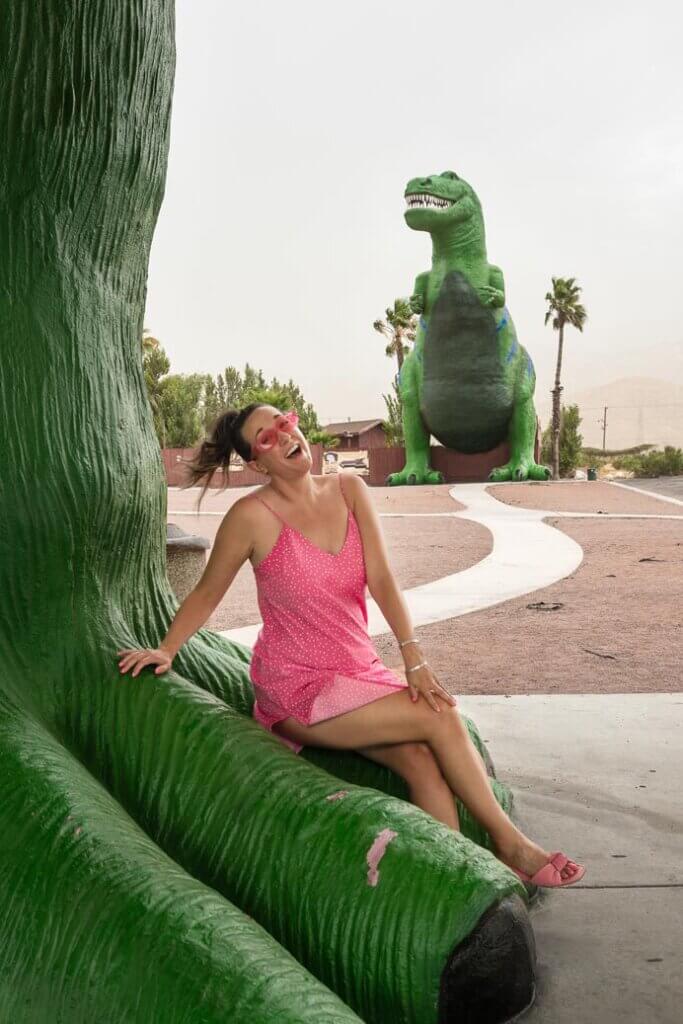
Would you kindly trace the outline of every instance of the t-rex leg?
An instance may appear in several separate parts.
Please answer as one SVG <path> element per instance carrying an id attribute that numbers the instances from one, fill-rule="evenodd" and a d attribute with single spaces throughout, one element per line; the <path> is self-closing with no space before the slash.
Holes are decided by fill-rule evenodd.
<path id="1" fill-rule="evenodd" d="M 489 478 L 492 482 L 535 480 L 548 480 L 551 474 L 549 468 L 535 463 L 534 450 L 537 426 L 537 419 L 533 399 L 533 391 L 527 386 L 522 395 L 515 401 L 508 434 L 510 450 L 510 459 L 506 464 L 491 471 Z"/>
<path id="2" fill-rule="evenodd" d="M 160 678 L 145 669 L 137 679 L 114 677 L 110 669 L 66 710 L 62 727 L 68 743 L 148 836 L 180 866 L 254 919 L 307 970 L 365 1020 L 391 1020 L 406 1006 L 412 1020 L 428 1019 L 433 994 L 439 987 L 449 951 L 469 940 L 473 926 L 489 908 L 509 894 L 523 895 L 513 874 L 481 848 L 406 802 L 355 785 L 340 801 L 327 798 L 344 787 L 341 780 L 291 754 L 278 739 L 173 671 Z M 390 853 L 391 871 L 381 879 L 382 898 L 392 907 L 401 892 L 401 916 L 393 927 L 397 939 L 390 952 L 383 941 L 385 921 L 368 899 L 367 854 L 388 824 L 401 837 Z M 338 920 L 363 939 L 362 954 L 349 953 L 339 933 Z M 406 953 L 415 934 L 431 936 L 415 963 Z M 333 907 L 333 912 L 307 916 L 305 907 Z M 505 957 L 490 962 L 497 973 L 506 973 Z M 441 851 L 437 863 L 428 852 L 436 843 Z M 449 886 L 449 901 L 443 901 L 443 885 Z"/>
<path id="3" fill-rule="evenodd" d="M 190 875 L 151 839 L 105 788 L 42 724 L 0 696 L 0 914 L 3 941 L 0 950 L 0 1020 L 14 1024 L 128 1024 L 133 1021 L 155 1024 L 223 1024 L 227 1021 L 345 1024 L 360 1024 L 357 1015 L 303 967 L 254 920 L 208 886 Z"/>
<path id="4" fill-rule="evenodd" d="M 430 468 L 430 435 L 425 427 L 420 410 L 419 402 L 421 390 L 421 358 L 423 339 L 419 338 L 413 350 L 404 360 L 400 375 L 400 391 L 402 407 L 403 430 L 405 443 L 406 463 L 402 471 L 388 475 L 385 482 L 390 486 L 405 484 L 411 485 L 444 483 L 444 478 L 441 472 Z"/>

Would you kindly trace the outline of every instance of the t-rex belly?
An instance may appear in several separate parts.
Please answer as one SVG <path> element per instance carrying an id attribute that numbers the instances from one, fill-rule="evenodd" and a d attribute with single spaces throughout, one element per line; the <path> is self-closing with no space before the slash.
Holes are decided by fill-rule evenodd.
<path id="1" fill-rule="evenodd" d="M 476 292 L 461 273 L 454 271 L 446 276 L 430 315 L 423 351 L 423 374 L 420 410 L 425 423 L 431 434 L 447 447 L 466 453 L 489 451 L 505 440 L 513 407 L 513 391 L 512 382 L 500 358 L 494 314 L 483 306 Z"/>

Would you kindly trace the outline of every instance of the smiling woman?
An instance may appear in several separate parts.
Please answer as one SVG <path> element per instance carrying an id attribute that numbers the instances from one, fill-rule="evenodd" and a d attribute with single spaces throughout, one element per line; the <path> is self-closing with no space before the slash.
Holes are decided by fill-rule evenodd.
<path id="1" fill-rule="evenodd" d="M 568 859 L 556 870 L 550 855 L 516 828 L 493 795 L 482 762 L 458 714 L 454 697 L 441 685 L 419 647 L 406 603 L 391 570 L 378 516 L 361 477 L 319 477 L 311 475 L 310 449 L 298 428 L 295 410 L 283 414 L 271 405 L 256 405 L 223 413 L 201 449 L 190 482 L 200 478 L 202 467 L 207 473 L 235 447 L 255 470 L 269 476 L 269 484 L 233 504 L 218 530 L 214 547 L 202 578 L 178 612 L 157 652 L 126 652 L 121 670 L 156 661 L 164 672 L 183 643 L 210 616 L 247 558 L 251 559 L 263 623 L 251 656 L 250 677 L 255 696 L 253 718 L 298 753 L 304 745 L 356 750 L 369 759 L 389 764 L 410 781 L 414 802 L 454 830 L 460 828 L 454 800 L 458 797 L 491 836 L 498 856 L 524 878 L 554 886 L 573 884 L 583 876 L 583 868 Z M 404 660 L 407 683 L 381 662 L 367 630 L 366 586 L 396 635 Z M 424 786 L 426 761 L 430 782 Z"/>

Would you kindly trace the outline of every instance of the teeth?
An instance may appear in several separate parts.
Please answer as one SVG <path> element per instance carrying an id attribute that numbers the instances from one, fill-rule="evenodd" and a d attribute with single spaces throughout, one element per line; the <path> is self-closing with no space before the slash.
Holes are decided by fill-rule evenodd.
<path id="1" fill-rule="evenodd" d="M 444 209 L 453 205 L 453 201 L 444 198 L 431 195 L 426 194 L 411 194 L 405 197 L 407 205 L 409 209 L 416 208 L 429 208 Z"/>
<path id="2" fill-rule="evenodd" d="M 300 450 L 300 446 L 299 443 L 294 444 L 287 453 L 286 458 L 290 457 L 295 451 Z"/>

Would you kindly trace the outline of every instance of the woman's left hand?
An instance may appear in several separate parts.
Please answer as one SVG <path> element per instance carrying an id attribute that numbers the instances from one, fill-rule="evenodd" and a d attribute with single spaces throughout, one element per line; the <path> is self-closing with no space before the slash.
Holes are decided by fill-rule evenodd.
<path id="1" fill-rule="evenodd" d="M 452 706 L 456 706 L 457 702 L 455 697 L 446 690 L 439 682 L 430 666 L 426 665 L 416 671 L 412 672 L 406 672 L 406 677 L 413 702 L 417 701 L 420 692 L 433 709 L 438 712 L 441 710 L 435 698 L 440 697 Z"/>

